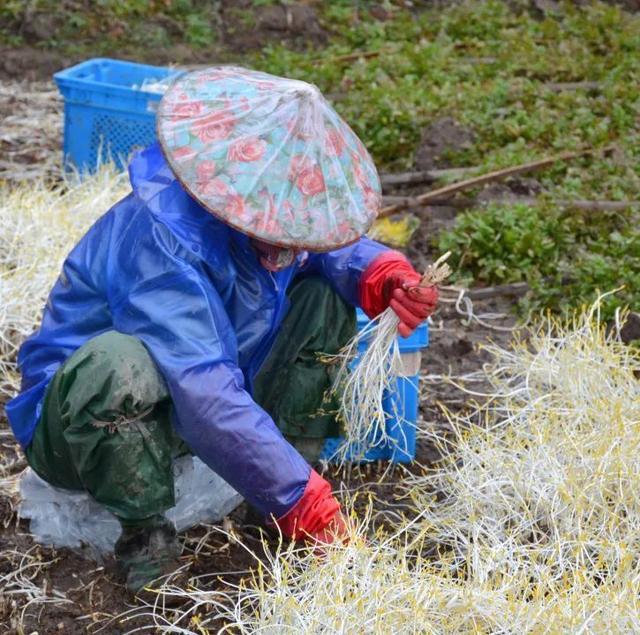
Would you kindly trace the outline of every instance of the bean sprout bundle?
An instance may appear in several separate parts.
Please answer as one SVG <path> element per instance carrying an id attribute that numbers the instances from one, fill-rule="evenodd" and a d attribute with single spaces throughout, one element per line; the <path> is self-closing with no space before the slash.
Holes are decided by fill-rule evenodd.
<path id="1" fill-rule="evenodd" d="M 343 464 L 348 460 L 362 459 L 368 449 L 392 442 L 387 430 L 386 422 L 391 415 L 396 416 L 398 412 L 386 413 L 383 401 L 386 391 L 393 390 L 401 370 L 401 359 L 397 336 L 400 321 L 393 309 L 389 307 L 355 336 L 337 355 L 339 365 L 331 390 L 340 397 L 338 416 L 343 426 L 344 441 L 337 449 L 334 458 Z M 445 261 L 449 256 L 449 251 L 426 269 L 419 286 L 437 286 L 452 273 Z M 367 350 L 360 352 L 365 345 Z"/>

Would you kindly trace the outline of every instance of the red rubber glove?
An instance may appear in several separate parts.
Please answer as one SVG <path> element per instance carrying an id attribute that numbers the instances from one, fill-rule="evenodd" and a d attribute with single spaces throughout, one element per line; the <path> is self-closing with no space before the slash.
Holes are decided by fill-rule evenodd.
<path id="1" fill-rule="evenodd" d="M 398 330 L 403 337 L 409 337 L 416 328 L 434 312 L 437 304 L 439 295 L 437 287 L 426 287 L 418 286 L 421 276 L 417 280 L 409 278 L 388 280 L 389 286 L 392 290 L 390 295 L 389 305 L 400 319 Z"/>
<path id="2" fill-rule="evenodd" d="M 339 509 L 334 516 L 326 526 L 309 537 L 310 541 L 319 545 L 326 545 L 331 544 L 335 541 L 345 541 L 348 535 L 348 528 L 346 519 Z"/>
<path id="3" fill-rule="evenodd" d="M 437 287 L 419 287 L 421 276 L 401 253 L 393 251 L 383 253 L 372 261 L 362 275 L 360 286 L 360 303 L 362 308 L 370 318 L 375 317 L 390 306 L 401 320 L 398 329 L 401 336 L 407 337 L 427 318 L 433 313 L 437 305 L 439 295 Z"/>
<path id="4" fill-rule="evenodd" d="M 347 530 L 343 515 L 340 511 L 340 505 L 332 494 L 330 484 L 318 474 L 315 470 L 311 470 L 309 480 L 301 498 L 285 515 L 274 521 L 284 535 L 296 540 L 303 540 L 312 544 L 328 544 L 338 537 L 346 535 Z"/>

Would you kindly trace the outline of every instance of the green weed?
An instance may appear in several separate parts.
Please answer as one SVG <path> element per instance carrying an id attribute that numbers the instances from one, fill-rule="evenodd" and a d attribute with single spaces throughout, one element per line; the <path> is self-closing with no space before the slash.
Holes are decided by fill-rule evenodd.
<path id="1" fill-rule="evenodd" d="M 612 318 L 617 307 L 637 305 L 640 285 L 640 233 L 637 229 L 638 217 L 632 210 L 622 213 L 603 213 L 595 220 L 577 212 L 559 210 L 550 205 L 534 206 L 518 205 L 493 205 L 459 215 L 453 229 L 442 233 L 436 241 L 439 251 L 452 251 L 452 263 L 456 268 L 455 281 L 462 283 L 498 284 L 527 281 L 534 293 L 521 301 L 520 307 L 524 312 L 544 308 L 562 309 L 593 301 L 598 293 L 623 287 L 615 296 L 609 296 L 604 302 L 604 318 Z"/>

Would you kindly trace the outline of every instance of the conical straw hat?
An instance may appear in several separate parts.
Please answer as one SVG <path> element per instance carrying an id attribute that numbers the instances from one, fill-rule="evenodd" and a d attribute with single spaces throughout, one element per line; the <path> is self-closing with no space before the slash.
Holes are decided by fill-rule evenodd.
<path id="1" fill-rule="evenodd" d="M 367 231 L 378 213 L 381 198 L 379 179 L 373 161 L 360 140 L 327 102 L 316 87 L 310 84 L 237 67 L 214 67 L 181 75 L 171 86 L 160 103 L 157 123 L 159 142 L 170 166 L 187 191 L 206 209 L 239 231 L 274 245 L 326 251 L 354 242 Z"/>

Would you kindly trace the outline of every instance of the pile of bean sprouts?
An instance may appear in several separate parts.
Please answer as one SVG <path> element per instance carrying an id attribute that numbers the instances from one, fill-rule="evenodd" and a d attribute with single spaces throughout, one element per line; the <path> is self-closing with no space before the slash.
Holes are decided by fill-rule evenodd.
<path id="1" fill-rule="evenodd" d="M 546 318 L 508 351 L 493 345 L 487 347 L 495 362 L 484 373 L 491 387 L 486 401 L 468 416 L 450 415 L 451 432 L 434 438 L 445 454 L 439 466 L 411 478 L 406 485 L 421 516 L 421 531 L 449 555 L 440 565 L 445 571 L 468 575 L 484 583 L 513 579 L 522 580 L 517 595 L 520 601 L 572 595 L 579 604 L 592 609 L 593 626 L 609 611 L 596 600 L 606 594 L 620 607 L 621 615 L 634 616 L 621 631 L 636 631 L 640 617 L 638 594 L 640 574 L 640 351 L 622 344 L 615 331 L 598 319 L 598 305 L 568 321 Z M 596 632 L 591 624 L 585 630 Z"/>
<path id="2" fill-rule="evenodd" d="M 161 632 L 199 633 L 215 632 L 225 623 L 225 632 L 317 635 L 324 634 L 505 633 L 640 633 L 640 352 L 623 344 L 599 319 L 596 306 L 565 322 L 546 318 L 508 349 L 490 346 L 495 362 L 483 371 L 492 388 L 472 415 L 449 413 L 453 436 L 439 438 L 444 456 L 440 464 L 406 480 L 405 489 L 414 513 L 389 517 L 390 534 L 374 528 L 375 514 L 366 514 L 350 528 L 350 540 L 329 545 L 319 559 L 315 551 L 292 544 L 279 544 L 256 557 L 254 567 L 238 582 L 220 580 L 217 575 L 195 576 L 183 587 L 169 581 L 158 592 L 156 601 L 135 609 L 124 618 L 143 617 Z M 170 608 L 169 599 L 182 601 L 178 608 Z"/>

